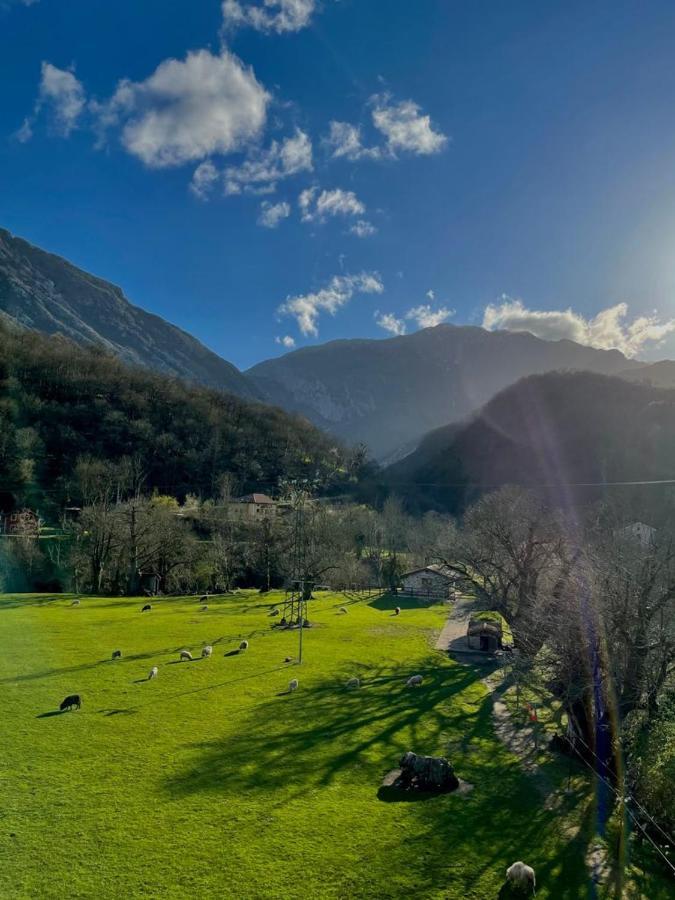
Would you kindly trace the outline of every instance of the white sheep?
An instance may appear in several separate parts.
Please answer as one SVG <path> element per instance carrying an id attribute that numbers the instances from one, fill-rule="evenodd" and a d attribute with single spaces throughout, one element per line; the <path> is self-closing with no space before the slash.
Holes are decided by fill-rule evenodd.
<path id="1" fill-rule="evenodd" d="M 299 683 L 298 679 L 292 679 L 289 683 L 288 689 L 289 693 L 294 691 L 298 689 L 299 685 Z"/>
<path id="2" fill-rule="evenodd" d="M 206 658 L 211 657 L 213 650 L 212 646 L 211 645 L 207 645 L 202 649 L 201 654 L 202 658 Z"/>
<path id="3" fill-rule="evenodd" d="M 407 680 L 406 685 L 408 687 L 416 687 L 421 685 L 423 681 L 423 677 L 420 673 L 412 676 Z"/>
<path id="4" fill-rule="evenodd" d="M 516 861 L 506 871 L 506 875 L 507 879 L 520 889 L 528 890 L 531 886 L 532 894 L 536 894 L 536 881 L 534 869 L 520 861 Z"/>
<path id="5" fill-rule="evenodd" d="M 394 610 L 394 615 L 396 616 L 400 615 L 401 611 L 401 609 L 398 605 Z"/>
<path id="6" fill-rule="evenodd" d="M 150 672 L 148 676 L 148 680 L 150 680 L 158 676 L 158 671 L 159 671 L 157 666 L 153 666 L 150 671 Z"/>
<path id="7" fill-rule="evenodd" d="M 71 606 L 79 606 L 81 601 L 78 599 L 74 599 L 71 604 Z"/>
<path id="8" fill-rule="evenodd" d="M 339 612 L 343 614 L 347 614 L 348 611 L 346 607 L 342 606 L 339 608 Z"/>
<path id="9" fill-rule="evenodd" d="M 352 689 L 356 689 L 360 688 L 360 679 L 357 677 L 352 677 L 347 683 L 347 688 Z"/>
<path id="10" fill-rule="evenodd" d="M 193 660 L 192 654 L 187 650 L 181 650 L 180 653 L 180 660 L 191 661 Z"/>
<path id="11" fill-rule="evenodd" d="M 239 651 L 244 651 L 248 649 L 249 645 L 249 644 L 247 640 L 242 640 L 239 646 Z"/>

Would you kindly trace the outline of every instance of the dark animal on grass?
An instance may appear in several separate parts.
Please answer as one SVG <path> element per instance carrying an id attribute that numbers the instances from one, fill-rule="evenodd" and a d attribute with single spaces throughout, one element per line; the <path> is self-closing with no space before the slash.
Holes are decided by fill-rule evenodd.
<path id="1" fill-rule="evenodd" d="M 240 644 L 239 649 L 240 651 L 244 651 L 248 649 L 250 643 L 246 640 L 242 640 Z"/>
<path id="2" fill-rule="evenodd" d="M 400 764 L 401 774 L 399 778 L 399 786 L 406 788 L 414 787 L 420 790 L 453 790 L 459 786 L 459 781 L 455 775 L 451 763 L 446 759 L 442 757 L 422 756 L 409 751 L 401 757 Z"/>
<path id="3" fill-rule="evenodd" d="M 276 617 L 276 616 L 280 615 L 280 611 L 278 608 L 274 608 L 276 609 L 270 610 L 272 611 L 268 614 L 272 617 Z"/>
<path id="4" fill-rule="evenodd" d="M 79 606 L 81 601 L 78 599 L 74 599 L 71 604 L 71 606 Z"/>
<path id="5" fill-rule="evenodd" d="M 394 610 L 394 615 L 396 616 L 400 615 L 401 611 L 401 608 L 397 606 Z"/>
<path id="6" fill-rule="evenodd" d="M 112 654 L 112 659 L 120 659 L 122 656 L 122 651 L 120 650 L 114 650 Z"/>
<path id="7" fill-rule="evenodd" d="M 192 661 L 193 659 L 192 655 L 189 651 L 184 649 L 180 651 L 180 655 L 179 657 L 180 661 Z"/>
<path id="8" fill-rule="evenodd" d="M 81 700 L 80 695 L 69 695 L 64 699 L 60 705 L 60 711 L 71 710 L 74 708 L 81 709 Z"/>
<path id="9" fill-rule="evenodd" d="M 506 876 L 508 881 L 522 892 L 536 894 L 536 881 L 534 869 L 520 861 L 516 861 L 506 871 Z"/>
<path id="10" fill-rule="evenodd" d="M 151 611 L 152 607 L 152 605 L 151 604 L 147 604 L 143 606 L 141 611 L 143 612 L 147 611 Z"/>

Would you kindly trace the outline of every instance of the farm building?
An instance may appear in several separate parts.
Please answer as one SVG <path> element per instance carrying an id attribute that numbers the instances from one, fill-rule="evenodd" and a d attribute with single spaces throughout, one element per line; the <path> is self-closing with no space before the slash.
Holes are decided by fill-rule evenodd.
<path id="1" fill-rule="evenodd" d="M 449 599 L 452 593 L 455 582 L 455 578 L 446 567 L 438 565 L 430 565 L 402 574 L 401 579 L 401 593 L 413 597 L 423 598 L 430 601 L 435 600 L 441 601 Z"/>
<path id="2" fill-rule="evenodd" d="M 471 618 L 467 630 L 467 641 L 469 648 L 486 652 L 494 652 L 501 649 L 503 632 L 501 623 L 498 619 L 488 618 Z"/>
<path id="3" fill-rule="evenodd" d="M 657 532 L 655 528 L 647 524 L 640 522 L 635 522 L 614 531 L 615 536 L 621 539 L 632 541 L 646 548 L 654 544 Z"/>
<path id="4" fill-rule="evenodd" d="M 288 504 L 274 500 L 266 494 L 260 493 L 251 493 L 235 499 L 231 502 L 230 507 L 237 517 L 243 520 L 250 521 L 258 520 L 264 518 L 271 518 L 288 508 Z"/>

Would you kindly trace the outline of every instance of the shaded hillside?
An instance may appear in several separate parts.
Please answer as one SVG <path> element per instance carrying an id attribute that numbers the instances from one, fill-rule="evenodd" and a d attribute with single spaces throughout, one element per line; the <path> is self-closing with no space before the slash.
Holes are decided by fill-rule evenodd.
<path id="1" fill-rule="evenodd" d="M 119 288 L 76 267 L 64 259 L 40 249 L 0 228 L 0 312 L 23 325 L 46 334 L 62 334 L 82 344 L 92 343 L 105 347 L 126 361 L 251 398 L 259 397 L 243 375 L 233 366 L 208 349 L 193 337 L 170 323 L 131 304 Z"/>
<path id="2" fill-rule="evenodd" d="M 616 378 L 583 373 L 553 373 L 529 377 L 497 395 L 472 419 L 460 427 L 452 426 L 430 433 L 415 452 L 386 471 L 386 481 L 416 507 L 459 510 L 482 493 L 508 483 L 542 488 L 552 501 L 567 506 L 603 495 L 603 484 L 622 481 L 644 481 L 675 478 L 675 391 L 657 389 Z"/>
<path id="3" fill-rule="evenodd" d="M 364 441 L 379 459 L 388 459 L 414 447 L 423 434 L 447 423 L 460 421 L 486 403 L 496 393 L 524 376 L 554 370 L 590 370 L 612 375 L 633 366 L 620 352 L 599 350 L 567 341 L 546 342 L 528 333 L 490 332 L 478 327 L 441 325 L 412 334 L 383 340 L 342 340 L 300 350 L 256 365 L 246 373 L 272 403 L 299 412 L 324 429 L 351 441 Z"/>
<path id="4" fill-rule="evenodd" d="M 621 377 L 634 382 L 646 384 L 655 387 L 660 388 L 675 389 L 675 361 L 671 360 L 664 360 L 650 364 L 643 364 L 620 373 Z"/>
<path id="5" fill-rule="evenodd" d="M 261 404 L 248 402 L 222 392 L 190 386 L 175 379 L 128 366 L 98 350 L 82 348 L 61 337 L 46 338 L 30 331 L 12 329 L 0 323 L 0 509 L 26 504 L 52 515 L 70 501 L 78 501 L 71 482 L 76 461 L 83 456 L 104 460 L 132 459 L 146 491 L 157 490 L 181 497 L 190 492 L 207 497 L 217 494 L 223 473 L 232 473 L 242 492 L 263 486 L 272 492 L 283 478 L 317 478 L 322 488 L 333 483 L 344 459 L 338 447 L 307 421 Z"/>

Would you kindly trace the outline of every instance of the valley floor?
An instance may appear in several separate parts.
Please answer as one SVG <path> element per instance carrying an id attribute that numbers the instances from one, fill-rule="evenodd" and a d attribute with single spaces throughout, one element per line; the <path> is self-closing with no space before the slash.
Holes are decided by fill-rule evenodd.
<path id="1" fill-rule="evenodd" d="M 585 772 L 576 771 L 566 795 L 567 764 L 550 761 L 544 765 L 551 794 L 546 800 L 494 731 L 492 702 L 479 671 L 456 663 L 434 648 L 448 611 L 442 607 L 404 609 L 398 618 L 385 598 L 346 601 L 343 595 L 322 594 L 311 606 L 312 628 L 305 632 L 303 665 L 283 662 L 297 654 L 298 633 L 273 631 L 269 613 L 282 596 L 245 593 L 210 600 L 204 613 L 195 598 L 155 598 L 151 612 L 141 613 L 142 599 L 85 598 L 75 607 L 68 597 L 0 596 L 0 680 L 3 690 L 3 726 L 0 742 L 0 895 L 4 898 L 230 897 L 245 898 L 503 898 L 503 872 L 513 860 L 523 859 L 536 868 L 540 897 L 567 900 L 591 896 L 584 859 L 596 822 L 592 789 Z M 474 785 L 472 792 L 428 798 L 377 797 L 383 777 L 406 750 L 450 757 L 460 778 Z M 657 883 L 637 881 L 629 896 L 666 897 Z M 82 710 L 58 714 L 59 702 L 69 693 L 82 694 Z M 183 647 L 198 657 L 204 643 L 214 645 L 211 659 L 177 662 Z M 406 689 L 406 678 L 419 672 L 425 676 L 421 689 Z M 346 681 L 358 674 L 361 689 L 347 691 Z M 298 691 L 285 692 L 293 677 L 300 679 Z M 246 652 L 234 652 L 244 638 L 251 644 Z M 121 661 L 109 659 L 117 647 L 124 653 Z M 145 680 L 155 664 L 158 678 Z"/>

